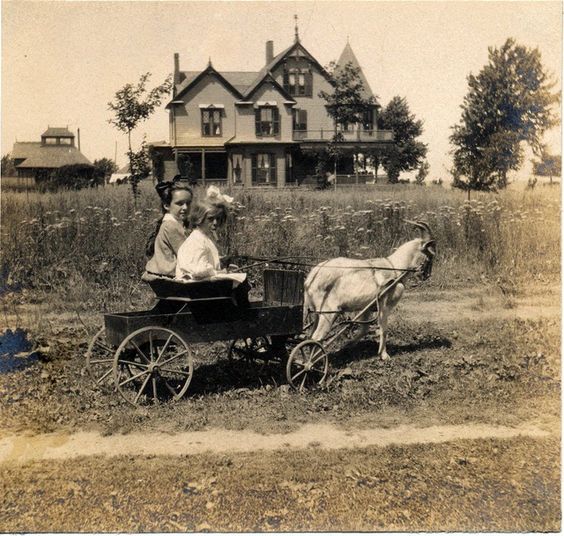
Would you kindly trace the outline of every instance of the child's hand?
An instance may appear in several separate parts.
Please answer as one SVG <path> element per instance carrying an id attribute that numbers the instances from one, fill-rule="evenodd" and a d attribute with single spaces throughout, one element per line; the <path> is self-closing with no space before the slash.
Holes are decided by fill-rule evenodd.
<path id="1" fill-rule="evenodd" d="M 240 270 L 239 266 L 238 266 L 234 264 L 229 264 L 228 268 L 227 266 L 227 271 L 230 272 L 237 272 Z"/>

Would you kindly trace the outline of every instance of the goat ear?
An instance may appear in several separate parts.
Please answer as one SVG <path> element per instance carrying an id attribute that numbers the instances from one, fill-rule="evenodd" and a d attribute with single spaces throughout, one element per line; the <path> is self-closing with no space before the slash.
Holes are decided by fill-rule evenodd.
<path id="1" fill-rule="evenodd" d="M 426 242 L 421 246 L 422 251 L 428 251 L 432 256 L 436 255 L 436 244 L 435 240 L 430 240 Z"/>

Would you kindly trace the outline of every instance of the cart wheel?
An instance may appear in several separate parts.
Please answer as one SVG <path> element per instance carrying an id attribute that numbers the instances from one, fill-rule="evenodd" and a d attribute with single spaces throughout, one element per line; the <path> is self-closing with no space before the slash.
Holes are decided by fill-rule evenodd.
<path id="1" fill-rule="evenodd" d="M 134 405 L 153 403 L 158 403 L 162 401 L 177 401 L 186 393 L 193 375 L 193 359 L 191 350 L 185 341 L 172 330 L 159 327 L 146 327 L 133 332 L 123 340 L 115 353 L 113 364 L 113 376 L 116 388 L 123 398 Z"/>
<path id="2" fill-rule="evenodd" d="M 292 351 L 289 356 L 286 368 L 286 374 L 288 382 L 293 388 L 300 390 L 323 385 L 328 373 L 329 363 L 327 354 L 323 347 L 319 342 L 312 340 L 307 340 L 298 344 Z"/>
<path id="3" fill-rule="evenodd" d="M 234 340 L 231 344 L 228 351 L 228 358 L 230 362 L 238 359 L 243 359 L 250 363 L 255 363 L 258 361 L 269 361 L 272 357 L 271 344 L 267 337 L 259 336 L 261 337 L 238 339 Z"/>
<path id="4" fill-rule="evenodd" d="M 102 327 L 92 339 L 86 352 L 86 371 L 96 386 L 106 389 L 112 389 L 114 384 L 112 374 L 113 370 L 113 357 L 115 352 L 115 348 L 107 344 L 106 340 L 105 327 Z"/>

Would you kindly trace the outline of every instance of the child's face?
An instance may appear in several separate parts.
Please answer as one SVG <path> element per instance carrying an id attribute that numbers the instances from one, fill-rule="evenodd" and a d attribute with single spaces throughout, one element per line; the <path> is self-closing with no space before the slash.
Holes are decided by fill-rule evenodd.
<path id="1" fill-rule="evenodd" d="M 214 236 L 216 232 L 222 224 L 222 221 L 219 215 L 211 213 L 208 213 L 200 225 L 200 230 L 207 235 Z"/>
<path id="2" fill-rule="evenodd" d="M 170 205 L 164 205 L 167 212 L 179 220 L 182 221 L 186 220 L 188 216 L 192 199 L 192 196 L 190 192 L 183 190 L 177 190 L 173 191 L 172 198 Z"/>

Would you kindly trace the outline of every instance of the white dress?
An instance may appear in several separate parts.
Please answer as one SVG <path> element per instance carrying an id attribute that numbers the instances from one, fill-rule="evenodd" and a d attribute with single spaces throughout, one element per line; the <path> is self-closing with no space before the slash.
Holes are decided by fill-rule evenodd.
<path id="1" fill-rule="evenodd" d="M 187 280 L 209 280 L 228 279 L 232 280 L 236 283 L 240 283 L 245 280 L 247 274 L 239 273 L 227 273 L 220 268 L 220 259 L 218 249 L 212 240 L 200 230 L 196 228 L 191 233 L 178 250 L 176 270 L 176 279 Z"/>

